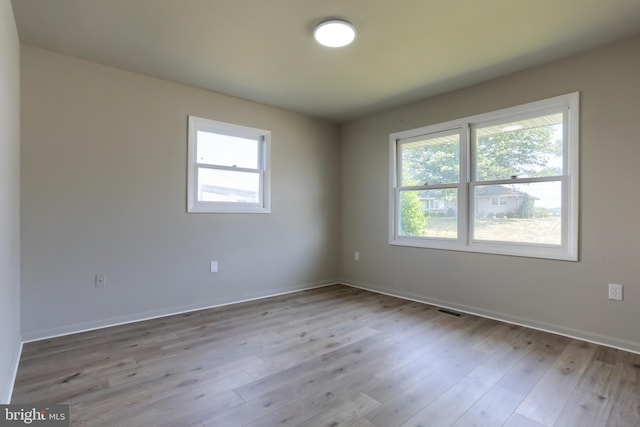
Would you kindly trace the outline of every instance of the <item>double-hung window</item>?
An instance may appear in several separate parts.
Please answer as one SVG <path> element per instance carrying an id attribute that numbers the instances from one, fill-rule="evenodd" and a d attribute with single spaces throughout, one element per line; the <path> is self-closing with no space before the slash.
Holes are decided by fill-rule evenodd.
<path id="1" fill-rule="evenodd" d="M 212 212 L 269 213 L 269 165 L 268 161 L 270 138 L 270 131 L 216 121 L 193 116 L 189 116 L 188 147 L 188 212 Z"/>
<path id="2" fill-rule="evenodd" d="M 578 144 L 579 94 L 573 93 L 546 100 L 421 128 L 390 134 L 390 244 L 566 260 L 578 260 Z"/>

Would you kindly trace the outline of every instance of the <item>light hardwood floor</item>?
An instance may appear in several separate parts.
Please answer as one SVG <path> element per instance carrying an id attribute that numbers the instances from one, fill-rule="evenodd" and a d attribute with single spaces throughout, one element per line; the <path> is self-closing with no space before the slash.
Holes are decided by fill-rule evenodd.
<path id="1" fill-rule="evenodd" d="M 435 307 L 338 285 L 330 287 L 25 344 L 12 403 L 69 403 L 73 426 L 347 426 L 351 427 L 434 426 L 616 426 L 640 426 L 640 355 L 465 314 L 458 317 L 441 312 Z"/>

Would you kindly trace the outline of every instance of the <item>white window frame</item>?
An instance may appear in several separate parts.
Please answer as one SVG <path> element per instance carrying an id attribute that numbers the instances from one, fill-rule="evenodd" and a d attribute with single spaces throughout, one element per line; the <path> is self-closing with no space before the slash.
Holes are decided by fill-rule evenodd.
<path id="1" fill-rule="evenodd" d="M 579 91 L 555 97 L 500 110 L 390 134 L 389 141 L 390 174 L 389 209 L 389 245 L 451 250 L 572 261 L 578 261 L 579 205 Z M 564 117 L 563 173 L 560 179 L 562 191 L 561 245 L 556 245 L 495 241 L 476 241 L 472 239 L 473 234 L 474 190 L 476 185 L 491 183 L 494 181 L 478 182 L 473 179 L 474 160 L 472 151 L 471 132 L 472 127 L 490 122 L 545 114 L 550 111 L 557 112 L 563 111 Z M 445 238 L 406 236 L 400 234 L 399 214 L 400 210 L 400 145 L 404 142 L 426 137 L 439 133 L 452 131 L 459 132 L 460 140 L 460 175 L 458 187 L 458 238 Z M 510 182 L 526 183 L 540 180 L 520 178 Z"/>
<path id="2" fill-rule="evenodd" d="M 188 150 L 187 185 L 187 212 L 192 213 L 270 213 L 270 151 L 271 131 L 260 129 L 188 115 Z M 198 201 L 198 172 L 201 168 L 256 173 L 259 177 L 259 199 L 257 203 L 241 202 Z M 197 137 L 198 131 L 256 140 L 258 144 L 258 169 L 252 169 L 197 163 Z"/>

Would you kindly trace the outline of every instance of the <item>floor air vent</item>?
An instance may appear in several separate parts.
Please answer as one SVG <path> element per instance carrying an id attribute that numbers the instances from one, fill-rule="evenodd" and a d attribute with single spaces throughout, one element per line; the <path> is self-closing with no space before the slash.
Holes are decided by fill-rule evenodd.
<path id="1" fill-rule="evenodd" d="M 445 309 L 438 309 L 438 313 L 439 312 L 453 316 L 457 317 L 461 317 L 462 315 L 462 313 L 460 313 L 452 311 Z"/>

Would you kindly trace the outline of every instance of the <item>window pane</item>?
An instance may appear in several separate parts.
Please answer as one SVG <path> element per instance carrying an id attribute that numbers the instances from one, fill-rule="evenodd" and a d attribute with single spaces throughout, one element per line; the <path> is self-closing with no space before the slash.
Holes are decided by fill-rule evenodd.
<path id="1" fill-rule="evenodd" d="M 208 132 L 197 131 L 197 162 L 203 164 L 218 165 L 222 166 L 258 169 L 258 152 L 259 144 L 257 140 L 237 137 Z"/>
<path id="2" fill-rule="evenodd" d="M 488 180 L 509 179 L 515 176 L 520 178 L 531 177 L 554 176 L 562 175 L 563 161 L 562 153 L 563 147 L 563 113 L 557 113 L 552 115 L 482 127 L 474 127 L 477 180 Z"/>
<path id="3" fill-rule="evenodd" d="M 198 173 L 198 201 L 234 202 L 259 203 L 260 177 L 258 173 L 244 172 L 199 168 Z"/>
<path id="4" fill-rule="evenodd" d="M 459 134 L 430 138 L 414 142 L 402 143 L 401 148 L 402 186 L 416 186 L 455 183 L 459 182 Z"/>
<path id="5" fill-rule="evenodd" d="M 457 238 L 457 189 L 443 189 L 439 190 L 417 191 L 401 191 L 400 196 L 400 236 L 417 236 L 447 238 Z"/>
<path id="6" fill-rule="evenodd" d="M 561 197 L 561 183 L 557 181 L 549 182 L 509 185 L 476 186 L 475 194 L 474 240 L 482 240 L 561 245 L 561 216 L 562 212 Z M 496 204 L 496 200 L 505 202 Z"/>

